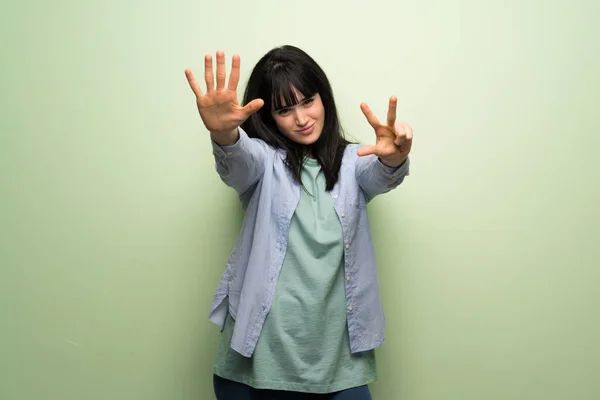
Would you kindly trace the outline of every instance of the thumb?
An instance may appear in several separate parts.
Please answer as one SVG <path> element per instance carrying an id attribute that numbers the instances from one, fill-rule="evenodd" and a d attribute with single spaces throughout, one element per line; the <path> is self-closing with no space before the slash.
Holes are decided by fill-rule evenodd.
<path id="1" fill-rule="evenodd" d="M 377 152 L 376 146 L 372 145 L 366 145 L 361 147 L 360 147 L 357 152 L 357 155 L 363 157 L 361 156 L 366 156 L 375 154 L 376 156 Z"/>
<path id="2" fill-rule="evenodd" d="M 248 117 L 252 114 L 259 110 L 259 109 L 263 107 L 264 103 L 265 102 L 261 99 L 254 99 L 245 106 L 242 109 L 246 115 L 246 117 Z"/>

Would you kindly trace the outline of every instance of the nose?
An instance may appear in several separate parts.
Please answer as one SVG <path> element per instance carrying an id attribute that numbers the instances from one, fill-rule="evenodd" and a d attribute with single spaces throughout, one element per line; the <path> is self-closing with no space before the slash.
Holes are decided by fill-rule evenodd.
<path id="1" fill-rule="evenodd" d="M 308 122 L 308 117 L 305 112 L 301 107 L 296 107 L 295 110 L 295 121 L 297 125 L 301 127 L 306 125 Z"/>

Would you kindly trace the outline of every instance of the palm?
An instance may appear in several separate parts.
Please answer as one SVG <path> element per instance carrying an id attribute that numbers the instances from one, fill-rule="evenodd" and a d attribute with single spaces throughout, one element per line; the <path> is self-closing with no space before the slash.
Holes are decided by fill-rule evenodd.
<path id="1" fill-rule="evenodd" d="M 396 136 L 394 126 L 390 127 L 386 125 L 381 125 L 375 128 L 376 140 L 375 148 L 376 154 L 380 157 L 387 157 L 393 155 L 397 151 L 397 147 L 394 142 Z"/>
<path id="2" fill-rule="evenodd" d="M 225 67 L 225 57 L 222 51 L 217 53 L 216 89 L 214 81 L 212 57 L 208 54 L 205 58 L 205 79 L 207 91 L 203 94 L 191 71 L 187 69 L 185 73 L 191 88 L 196 96 L 197 107 L 203 122 L 209 132 L 230 132 L 238 127 L 253 113 L 260 109 L 264 103 L 261 99 L 255 99 L 243 107 L 239 103 L 237 97 L 237 86 L 239 81 L 240 67 L 240 56 L 234 55 L 232 61 L 232 68 L 227 87 L 225 87 L 226 74 Z"/>
<path id="3" fill-rule="evenodd" d="M 236 128 L 247 118 L 239 104 L 236 93 L 228 90 L 222 91 L 212 91 L 197 99 L 197 107 L 203 122 L 208 130 L 212 132 L 228 131 Z"/>

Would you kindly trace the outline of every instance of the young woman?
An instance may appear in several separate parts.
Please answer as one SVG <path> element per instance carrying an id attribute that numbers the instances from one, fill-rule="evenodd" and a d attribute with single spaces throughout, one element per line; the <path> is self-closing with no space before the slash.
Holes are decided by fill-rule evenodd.
<path id="1" fill-rule="evenodd" d="M 224 271 L 211 308 L 210 319 L 223 328 L 214 369 L 214 388 L 218 400 L 273 399 L 319 399 L 356 400 L 371 399 L 367 385 L 376 379 L 374 349 L 383 344 L 385 322 L 380 299 L 376 260 L 366 209 L 370 200 L 397 187 L 409 173 L 409 154 L 412 142 L 412 129 L 408 124 L 396 122 L 396 97 L 390 98 L 386 122 L 381 124 L 364 102 L 360 107 L 376 134 L 375 145 L 358 146 L 344 138 L 330 84 L 323 70 L 308 54 L 292 45 L 270 50 L 255 66 L 248 81 L 242 105 L 238 102 L 236 93 L 240 71 L 240 57 L 233 56 L 231 73 L 226 86 L 225 54 L 217 51 L 215 87 L 212 56 L 205 56 L 206 92 L 202 92 L 191 71 L 186 69 L 186 77 L 195 95 L 200 116 L 211 137 L 217 171 L 224 183 L 237 191 L 245 214 L 241 232 Z"/>

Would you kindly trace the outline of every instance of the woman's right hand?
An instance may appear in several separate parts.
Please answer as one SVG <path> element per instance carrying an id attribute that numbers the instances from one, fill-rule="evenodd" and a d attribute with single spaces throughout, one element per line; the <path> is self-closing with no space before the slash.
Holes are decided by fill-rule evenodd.
<path id="1" fill-rule="evenodd" d="M 232 68 L 227 87 L 225 87 L 226 73 L 224 53 L 220 50 L 217 54 L 216 89 L 214 86 L 213 63 L 211 55 L 205 55 L 205 80 L 207 88 L 206 93 L 203 94 L 190 69 L 186 69 L 185 73 L 189 84 L 196 97 L 197 107 L 204 124 L 218 144 L 226 145 L 237 140 L 238 134 L 237 129 L 251 114 L 259 110 L 264 104 L 263 99 L 254 99 L 245 106 L 240 106 L 237 97 L 237 89 L 240 73 L 240 55 L 234 55 L 232 59 Z"/>

